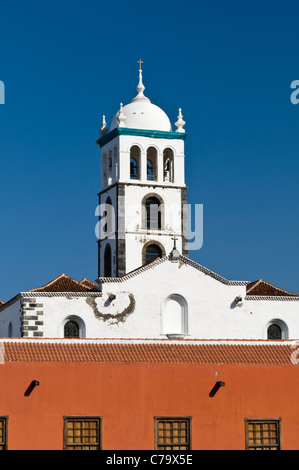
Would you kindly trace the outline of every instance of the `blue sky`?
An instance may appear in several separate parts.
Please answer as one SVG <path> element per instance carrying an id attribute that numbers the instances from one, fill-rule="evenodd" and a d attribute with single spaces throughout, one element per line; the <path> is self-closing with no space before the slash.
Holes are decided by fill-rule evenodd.
<path id="1" fill-rule="evenodd" d="M 18 293 L 44 284 L 63 272 L 77 279 L 97 277 L 97 246 L 95 234 L 97 195 L 100 189 L 100 149 L 94 145 L 104 113 L 109 124 L 121 102 L 128 103 L 136 93 L 138 70 L 137 60 L 142 57 L 145 93 L 153 102 L 164 109 L 174 124 L 177 118 L 178 108 L 182 107 L 188 135 L 186 141 L 186 180 L 188 187 L 188 203 L 204 205 L 204 243 L 201 249 L 190 253 L 191 258 L 228 279 L 249 280 L 263 279 L 299 294 L 298 261 L 298 234 L 299 106 L 291 103 L 291 81 L 299 79 L 298 44 L 298 2 L 242 1 L 127 1 L 41 1 L 0 0 L 0 79 L 5 85 L 5 105 L 0 105 L 0 299 L 7 301 Z"/>

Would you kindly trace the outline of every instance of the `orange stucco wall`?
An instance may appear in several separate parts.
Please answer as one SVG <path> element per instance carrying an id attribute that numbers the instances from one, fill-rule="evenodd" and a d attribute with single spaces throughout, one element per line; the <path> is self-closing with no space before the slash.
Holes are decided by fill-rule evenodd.
<path id="1" fill-rule="evenodd" d="M 245 431 L 244 418 L 282 418 L 282 449 L 299 449 L 299 407 L 298 402 L 299 376 L 296 365 L 284 366 L 213 365 L 145 364 L 47 363 L 5 363 L 0 366 L 0 416 L 8 416 L 8 449 L 63 449 L 63 416 L 102 416 L 102 448 L 106 450 L 141 449 L 154 450 L 154 416 L 192 416 L 192 449 L 245 449 Z M 212 398 L 208 395 L 217 380 L 223 380 L 226 385 Z M 29 396 L 23 396 L 30 382 L 35 379 L 41 383 Z"/>

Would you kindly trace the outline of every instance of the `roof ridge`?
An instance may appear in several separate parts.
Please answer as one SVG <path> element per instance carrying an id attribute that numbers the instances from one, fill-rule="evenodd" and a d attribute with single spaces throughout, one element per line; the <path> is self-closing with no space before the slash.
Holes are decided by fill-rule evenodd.
<path id="1" fill-rule="evenodd" d="M 75 282 L 80 284 L 80 282 L 70 276 L 65 274 L 66 273 L 63 273 L 59 275 L 58 276 L 47 283 L 37 288 L 31 289 L 27 291 L 30 292 L 34 292 L 38 290 L 38 289 L 42 289 L 51 285 L 59 279 L 63 277 L 67 277 L 69 279 L 73 280 Z"/>
<path id="2" fill-rule="evenodd" d="M 99 277 L 96 281 L 100 283 L 111 282 L 123 282 L 133 277 L 162 263 L 166 261 L 171 261 L 171 256 L 170 254 L 163 257 L 157 259 L 145 265 L 140 266 L 137 268 L 127 273 L 120 277 Z M 221 276 L 187 257 L 180 254 L 178 258 L 181 261 L 202 272 L 227 285 L 246 285 L 251 283 L 248 281 L 243 281 L 229 280 Z"/>
<path id="3" fill-rule="evenodd" d="M 122 282 L 141 273 L 142 272 L 146 271 L 157 265 L 169 260 L 169 255 L 160 258 L 158 258 L 144 265 L 142 265 L 135 269 L 127 273 L 120 277 L 99 277 L 96 282 Z"/>
<path id="4" fill-rule="evenodd" d="M 215 279 L 225 284 L 234 284 L 245 285 L 249 284 L 249 281 L 243 281 L 229 280 L 220 275 L 213 271 L 183 255 L 179 255 L 179 259 L 189 265 L 209 275 Z"/>
<path id="5" fill-rule="evenodd" d="M 89 279 L 85 277 L 86 278 L 84 278 L 79 281 L 80 283 L 81 284 L 86 285 L 86 283 L 89 283 L 93 285 L 98 287 L 98 284 L 96 282 L 92 281 Z"/>
<path id="6" fill-rule="evenodd" d="M 47 283 L 39 287 L 34 288 L 27 291 L 27 292 L 32 294 L 42 292 L 50 292 L 51 287 L 52 285 L 53 292 L 61 292 L 84 291 L 88 292 L 96 289 L 94 288 L 99 286 L 95 283 L 94 283 L 86 278 L 85 282 L 78 281 L 72 277 L 64 273 L 63 273 L 58 276 Z M 91 285 L 87 286 L 87 283 L 92 284 L 93 288 Z M 55 289 L 56 286 L 59 289 Z"/>
<path id="7" fill-rule="evenodd" d="M 252 286 L 248 288 L 247 293 L 259 284 L 262 280 L 263 279 L 259 279 L 255 281 L 254 281 L 248 285 L 250 285 Z"/>

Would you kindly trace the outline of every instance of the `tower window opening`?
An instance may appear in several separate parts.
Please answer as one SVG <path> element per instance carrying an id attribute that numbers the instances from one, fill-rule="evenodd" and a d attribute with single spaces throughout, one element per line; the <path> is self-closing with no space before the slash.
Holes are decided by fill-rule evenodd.
<path id="1" fill-rule="evenodd" d="M 114 218 L 113 220 L 114 213 L 111 198 L 109 197 L 108 196 L 105 202 L 105 209 L 104 220 L 105 224 L 103 228 L 103 232 L 108 236 L 114 231 Z"/>
<path id="2" fill-rule="evenodd" d="M 107 186 L 107 156 L 108 155 L 104 154 L 102 162 L 102 186 L 105 187 Z"/>
<path id="3" fill-rule="evenodd" d="M 110 150 L 109 154 L 108 163 L 108 184 L 109 186 L 112 182 L 112 154 Z"/>
<path id="4" fill-rule="evenodd" d="M 117 181 L 118 177 L 118 164 L 117 153 L 117 149 L 118 148 L 114 147 L 113 154 L 112 162 L 113 166 L 113 172 L 112 170 L 113 180 L 116 181 Z"/>
<path id="5" fill-rule="evenodd" d="M 111 247 L 109 243 L 106 246 L 104 254 L 104 277 L 111 277 L 112 272 L 111 259 Z"/>
<path id="6" fill-rule="evenodd" d="M 146 247 L 145 256 L 145 264 L 147 264 L 153 261 L 158 258 L 161 258 L 162 256 L 162 249 L 156 244 L 151 244 Z"/>
<path id="7" fill-rule="evenodd" d="M 152 181 L 156 181 L 157 179 L 157 150 L 153 147 L 149 147 L 147 151 L 147 180 Z"/>
<path id="8" fill-rule="evenodd" d="M 133 179 L 139 179 L 139 167 L 137 161 L 133 158 L 131 158 L 130 161 L 130 178 Z"/>
<path id="9" fill-rule="evenodd" d="M 172 182 L 174 181 L 173 160 L 173 152 L 171 149 L 167 148 L 163 151 L 163 181 L 166 182 Z"/>
<path id="10" fill-rule="evenodd" d="M 107 219 L 107 212 L 106 207 L 105 205 L 105 209 L 102 214 L 101 212 L 100 220 L 100 224 L 99 229 L 100 229 L 99 234 L 99 238 L 104 238 L 106 233 L 107 233 L 108 228 Z"/>
<path id="11" fill-rule="evenodd" d="M 160 202 L 158 198 L 154 197 L 150 197 L 145 200 L 146 219 L 146 228 L 149 230 L 157 230 L 161 229 L 161 211 Z"/>
<path id="12" fill-rule="evenodd" d="M 140 179 L 140 148 L 136 145 L 131 147 L 130 152 L 130 179 L 134 179 L 136 180 Z"/>
<path id="13" fill-rule="evenodd" d="M 149 159 L 147 159 L 147 180 L 154 181 L 156 180 L 156 175 L 154 171 L 154 166 L 153 162 Z"/>

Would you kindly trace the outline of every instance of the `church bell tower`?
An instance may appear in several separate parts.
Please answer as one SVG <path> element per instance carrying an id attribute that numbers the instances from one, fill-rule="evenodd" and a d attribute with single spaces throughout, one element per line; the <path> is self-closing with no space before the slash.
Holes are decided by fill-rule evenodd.
<path id="1" fill-rule="evenodd" d="M 184 146 L 186 135 L 181 109 L 179 111 L 174 132 L 167 114 L 162 109 L 151 102 L 144 94 L 144 86 L 140 59 L 139 64 L 139 82 L 137 88 L 137 95 L 126 105 L 121 104 L 108 130 L 104 116 L 99 138 L 97 142 L 101 151 L 101 190 L 99 194 L 98 277 L 119 277 L 135 269 L 171 252 L 175 243 L 177 249 L 182 255 L 188 256 L 186 232 L 187 228 L 186 216 L 187 190 L 185 183 Z"/>

